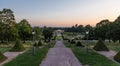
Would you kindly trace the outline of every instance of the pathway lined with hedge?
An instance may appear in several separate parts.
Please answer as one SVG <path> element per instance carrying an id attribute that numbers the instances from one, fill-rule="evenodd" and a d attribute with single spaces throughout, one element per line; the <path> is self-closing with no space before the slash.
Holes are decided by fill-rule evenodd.
<path id="1" fill-rule="evenodd" d="M 106 57 L 116 63 L 120 65 L 120 63 L 119 63 L 113 59 L 114 57 L 114 56 L 118 53 L 112 50 L 109 51 L 95 51 L 98 53 L 105 56 Z"/>
<path id="2" fill-rule="evenodd" d="M 4 65 L 5 63 L 9 62 L 13 59 L 20 54 L 22 54 L 24 51 L 20 52 L 5 52 L 4 55 L 8 58 L 6 60 L 1 63 L 0 62 L 0 66 Z"/>
<path id="3" fill-rule="evenodd" d="M 70 48 L 66 48 L 62 41 L 57 41 L 55 46 L 53 47 L 55 48 L 51 48 L 48 52 L 48 53 L 46 57 L 42 62 L 40 65 L 41 66 L 82 66 L 82 65 L 75 56 Z"/>

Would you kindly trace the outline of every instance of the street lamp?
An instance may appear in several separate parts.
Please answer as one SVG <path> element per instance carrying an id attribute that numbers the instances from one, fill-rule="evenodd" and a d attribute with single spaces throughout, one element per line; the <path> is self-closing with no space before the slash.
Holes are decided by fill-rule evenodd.
<path id="1" fill-rule="evenodd" d="M 86 44 L 85 50 L 86 48 L 86 54 L 88 54 L 88 45 Z M 87 39 L 87 43 L 88 41 L 88 37 L 89 31 L 86 31 Z"/>
<path id="2" fill-rule="evenodd" d="M 34 36 L 35 32 L 34 31 L 32 32 L 33 38 L 33 44 L 32 51 L 32 55 L 36 54 L 35 53 L 34 41 Z"/>
<path id="3" fill-rule="evenodd" d="M 34 31 L 32 32 L 33 38 L 33 42 L 34 40 L 34 36 L 35 32 Z"/>

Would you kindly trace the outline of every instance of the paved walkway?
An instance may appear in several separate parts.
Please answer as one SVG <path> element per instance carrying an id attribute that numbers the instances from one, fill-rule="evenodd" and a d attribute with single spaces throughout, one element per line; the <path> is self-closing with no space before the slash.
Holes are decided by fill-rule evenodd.
<path id="1" fill-rule="evenodd" d="M 5 52 L 4 55 L 8 58 L 6 60 L 1 63 L 0 62 L 0 66 L 4 65 L 5 63 L 9 62 L 13 59 L 20 54 L 21 54 L 25 51 L 21 52 Z"/>
<path id="2" fill-rule="evenodd" d="M 114 56 L 118 53 L 112 50 L 108 51 L 97 51 L 97 53 L 98 53 L 105 56 L 106 57 L 116 63 L 120 65 L 120 63 L 119 63 L 113 59 L 114 57 Z"/>
<path id="3" fill-rule="evenodd" d="M 42 62 L 40 65 L 41 66 L 82 66 L 82 65 L 75 56 L 70 48 L 66 48 L 64 44 L 63 45 L 62 41 L 57 41 L 55 46 L 53 47 L 55 48 L 51 48 L 48 52 L 47 56 L 46 57 Z"/>

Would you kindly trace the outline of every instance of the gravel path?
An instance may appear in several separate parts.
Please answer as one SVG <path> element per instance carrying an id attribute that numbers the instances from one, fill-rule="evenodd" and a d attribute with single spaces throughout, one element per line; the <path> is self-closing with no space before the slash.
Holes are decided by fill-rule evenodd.
<path id="1" fill-rule="evenodd" d="M 4 65 L 5 63 L 9 62 L 13 59 L 20 54 L 21 54 L 25 51 L 21 52 L 5 52 L 4 55 L 8 58 L 6 60 L 1 63 L 0 62 L 0 66 Z"/>
<path id="2" fill-rule="evenodd" d="M 83 66 L 81 64 L 75 56 L 70 48 L 66 48 L 64 44 L 63 45 L 62 41 L 57 41 L 55 46 L 53 47 L 55 48 L 51 48 L 48 52 L 47 56 L 46 57 L 42 62 L 40 65 L 41 66 Z"/>
<path id="3" fill-rule="evenodd" d="M 117 62 L 113 59 L 117 52 L 116 52 L 112 50 L 108 51 L 97 51 L 97 53 L 98 53 L 105 56 L 106 57 L 116 63 L 120 65 L 120 63 Z"/>

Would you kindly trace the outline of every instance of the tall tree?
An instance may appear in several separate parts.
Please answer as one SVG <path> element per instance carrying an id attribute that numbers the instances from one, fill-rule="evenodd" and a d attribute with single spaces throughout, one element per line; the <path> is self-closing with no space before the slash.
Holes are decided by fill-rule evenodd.
<path id="1" fill-rule="evenodd" d="M 35 27 L 34 26 L 33 31 L 35 31 L 35 39 L 39 40 L 40 39 L 40 35 L 42 35 L 42 29 L 39 27 Z"/>
<path id="2" fill-rule="evenodd" d="M 19 35 L 20 37 L 24 42 L 31 37 L 32 31 L 31 25 L 29 23 L 26 19 L 24 19 L 19 22 L 21 23 L 18 23 L 18 27 L 17 25 L 19 31 Z"/>
<path id="3" fill-rule="evenodd" d="M 53 30 L 50 28 L 45 28 L 43 31 L 43 35 L 46 43 L 48 40 L 48 43 L 51 39 L 53 35 Z"/>
<path id="4" fill-rule="evenodd" d="M 3 27 L 4 31 L 2 31 L 4 35 L 3 34 L 4 40 L 5 40 L 9 42 L 10 40 L 15 39 L 18 35 L 18 33 L 15 26 L 16 24 L 13 12 L 11 9 L 3 9 L 0 13 L 1 13 L 0 16 L 0 20 L 3 24 L 2 29 Z M 14 36 L 14 37 L 13 38 L 13 36 Z"/>
<path id="5" fill-rule="evenodd" d="M 95 32 L 95 36 L 98 38 L 102 38 L 100 39 L 104 40 L 106 39 L 106 35 L 109 30 L 109 27 L 110 21 L 106 19 L 107 20 L 103 20 L 96 24 Z M 102 33 L 101 34 L 101 32 L 102 32 Z"/>

